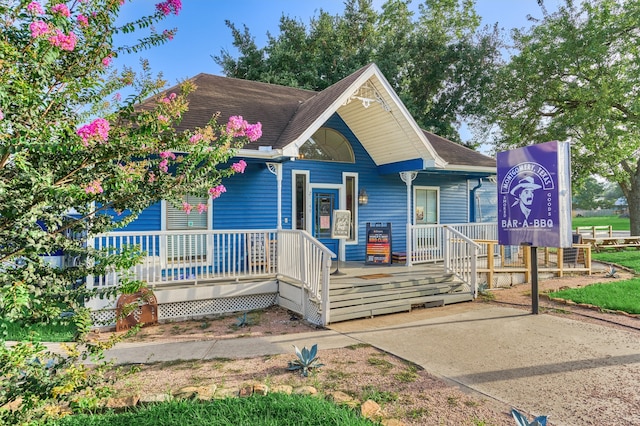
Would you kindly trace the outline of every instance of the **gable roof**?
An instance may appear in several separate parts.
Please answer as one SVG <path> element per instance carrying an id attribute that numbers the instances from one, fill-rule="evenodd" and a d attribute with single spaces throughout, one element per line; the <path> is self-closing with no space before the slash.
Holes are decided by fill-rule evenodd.
<path id="1" fill-rule="evenodd" d="M 496 159 L 471 149 L 463 145 L 456 143 L 425 130 L 422 131 L 436 150 L 443 158 L 448 163 L 449 169 L 458 168 L 468 170 L 473 167 L 491 168 L 496 169 Z"/>
<path id="2" fill-rule="evenodd" d="M 423 130 L 418 125 L 375 64 L 369 64 L 320 92 L 206 74 L 199 74 L 190 80 L 198 87 L 189 97 L 189 108 L 176 130 L 184 130 L 205 126 L 214 114 L 220 113 L 219 122 L 225 123 L 231 115 L 242 115 L 249 123 L 262 122 L 263 135 L 257 142 L 248 144 L 238 153 L 242 156 L 277 160 L 297 157 L 299 148 L 334 114 L 338 114 L 357 137 L 378 167 L 380 173 L 429 170 L 473 171 L 488 174 L 495 174 L 495 160 L 482 154 Z M 178 91 L 179 87 L 173 87 L 168 91 Z"/>

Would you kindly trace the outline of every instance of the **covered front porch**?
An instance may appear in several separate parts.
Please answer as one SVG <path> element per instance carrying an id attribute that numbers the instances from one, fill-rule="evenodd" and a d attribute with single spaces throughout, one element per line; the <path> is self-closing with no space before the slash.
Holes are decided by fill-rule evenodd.
<path id="1" fill-rule="evenodd" d="M 416 306 L 436 306 L 473 300 L 477 294 L 478 282 L 485 282 L 490 288 L 497 273 L 526 273 L 527 263 L 518 263 L 518 259 L 526 259 L 526 254 L 518 248 L 500 248 L 490 238 L 496 224 L 410 226 L 411 244 L 403 262 L 380 265 L 367 265 L 363 262 L 331 262 L 335 255 L 305 231 L 293 230 L 174 231 L 118 232 L 94 237 L 87 242 L 97 248 L 121 249 L 134 247 L 144 252 L 144 260 L 129 271 L 129 275 L 146 283 L 158 301 L 158 321 L 172 321 L 259 309 L 277 304 L 293 311 L 312 323 L 323 326 L 335 322 L 409 310 Z M 588 245 L 581 245 L 582 256 L 574 256 L 570 265 L 560 251 L 543 251 L 544 258 L 539 261 L 562 274 L 568 265 L 573 272 L 590 273 L 590 254 Z M 117 300 L 94 298 L 87 303 L 97 323 L 107 327 L 115 323 Z M 112 272 L 103 276 L 87 278 L 88 288 L 105 288 L 117 285 L 122 278 L 118 273 Z"/>
<path id="2" fill-rule="evenodd" d="M 92 238 L 87 243 L 99 249 L 119 250 L 134 247 L 144 253 L 143 261 L 128 272 L 129 276 L 144 282 L 154 293 L 158 303 L 158 320 L 163 321 L 176 320 L 257 309 L 277 304 L 296 312 L 314 324 L 323 325 L 340 320 L 410 309 L 412 304 L 436 303 L 441 304 L 473 299 L 476 292 L 474 274 L 462 273 L 463 269 L 471 272 L 474 255 L 459 250 L 462 240 L 445 238 L 453 247 L 442 252 L 451 254 L 446 263 L 418 262 L 380 266 L 365 266 L 364 262 L 336 263 L 330 259 L 336 255 L 303 230 L 229 230 L 225 231 L 169 231 L 117 232 Z M 94 298 L 87 302 L 97 323 L 109 325 L 115 322 L 117 300 Z M 122 277 L 114 271 L 102 276 L 87 278 L 87 287 L 100 289 L 118 285 Z M 439 284 L 446 281 L 453 281 L 455 276 L 465 284 Z M 338 307 L 343 310 L 332 319 L 332 315 Z M 339 275 L 330 275 L 339 267 Z M 406 299 L 400 303 L 393 299 Z M 357 304 L 358 308 L 346 309 Z"/>

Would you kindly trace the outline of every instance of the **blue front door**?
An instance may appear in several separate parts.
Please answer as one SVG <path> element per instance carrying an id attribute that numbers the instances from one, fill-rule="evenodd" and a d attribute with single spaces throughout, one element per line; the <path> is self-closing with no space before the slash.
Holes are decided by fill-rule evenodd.
<path id="1" fill-rule="evenodd" d="M 336 255 L 338 255 L 339 243 L 339 239 L 331 239 L 331 233 L 333 217 L 333 211 L 339 208 L 338 199 L 339 201 L 339 191 L 336 189 L 328 189 L 316 188 L 312 190 L 312 235 L 317 239 Z"/>

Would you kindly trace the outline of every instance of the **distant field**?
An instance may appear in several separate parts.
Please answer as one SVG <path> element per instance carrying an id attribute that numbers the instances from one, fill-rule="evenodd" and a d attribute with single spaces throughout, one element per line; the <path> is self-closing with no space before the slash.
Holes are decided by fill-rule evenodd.
<path id="1" fill-rule="evenodd" d="M 572 220 L 572 229 L 575 230 L 577 226 L 602 226 L 611 225 L 613 228 L 613 230 L 623 231 L 630 230 L 630 222 L 629 218 L 620 218 L 616 216 L 604 216 L 600 217 L 574 217 Z"/>

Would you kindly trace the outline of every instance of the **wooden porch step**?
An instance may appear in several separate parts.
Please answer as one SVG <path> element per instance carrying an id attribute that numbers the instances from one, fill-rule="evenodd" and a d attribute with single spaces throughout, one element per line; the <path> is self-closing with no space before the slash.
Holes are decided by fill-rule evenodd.
<path id="1" fill-rule="evenodd" d="M 440 306 L 446 304 L 472 300 L 473 296 L 460 281 L 451 274 L 445 273 L 440 269 L 432 268 L 425 270 L 416 270 L 397 273 L 385 273 L 339 278 L 332 278 L 330 292 L 330 323 L 360 318 L 366 318 L 378 315 L 410 311 L 414 306 Z"/>
<path id="2" fill-rule="evenodd" d="M 399 289 L 406 287 L 413 287 L 427 285 L 447 284 L 454 281 L 454 276 L 450 274 L 443 274 L 439 276 L 421 277 L 417 278 L 413 277 L 398 276 L 394 276 L 382 279 L 368 280 L 351 279 L 347 281 L 331 281 L 330 295 L 336 295 L 360 292 Z"/>
<path id="3" fill-rule="evenodd" d="M 472 300 L 471 296 L 467 293 L 455 293 L 457 294 L 438 295 L 418 297 L 402 300 L 397 300 L 370 304 L 358 305 L 341 308 L 331 308 L 330 322 L 333 323 L 353 319 L 364 318 L 368 318 L 379 315 L 403 312 L 408 312 L 417 305 L 440 305 L 463 302 Z"/>
<path id="4" fill-rule="evenodd" d="M 425 296 L 429 296 L 454 292 L 462 283 L 434 284 L 394 288 L 387 288 L 376 291 L 368 291 L 338 294 L 330 293 L 331 309 L 335 308 L 354 305 L 365 304 L 387 301 L 391 299 L 402 300 Z"/>

